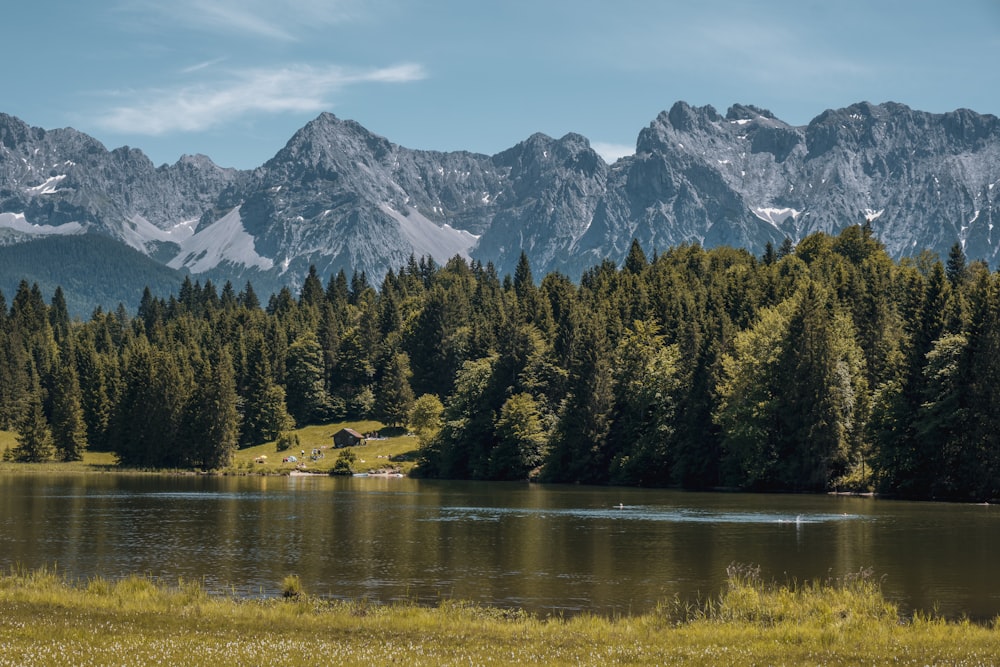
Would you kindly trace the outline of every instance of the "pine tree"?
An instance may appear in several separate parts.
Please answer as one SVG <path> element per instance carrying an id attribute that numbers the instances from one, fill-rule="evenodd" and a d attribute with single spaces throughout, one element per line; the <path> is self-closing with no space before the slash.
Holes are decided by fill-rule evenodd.
<path id="1" fill-rule="evenodd" d="M 247 355 L 248 372 L 243 402 L 240 442 L 246 446 L 252 446 L 273 440 L 283 431 L 290 429 L 295 422 L 287 411 L 284 388 L 274 382 L 268 361 L 266 348 L 262 337 L 256 336 L 249 341 Z"/>
<path id="2" fill-rule="evenodd" d="M 953 288 L 957 287 L 961 283 L 967 278 L 967 269 L 966 258 L 961 243 L 957 242 L 950 248 L 946 268 L 946 275 Z"/>
<path id="3" fill-rule="evenodd" d="M 613 386 L 608 340 L 604 327 L 589 313 L 580 316 L 577 344 L 572 356 L 568 386 L 569 392 L 561 407 L 554 431 L 552 446 L 546 458 L 541 477 L 549 481 L 588 483 L 607 483 L 612 454 L 607 441 L 610 428 L 614 403 Z"/>
<path id="4" fill-rule="evenodd" d="M 49 311 L 49 319 L 56 341 L 61 342 L 69 335 L 70 325 L 70 318 L 64 294 L 61 287 L 57 286 L 53 294 Z"/>
<path id="5" fill-rule="evenodd" d="M 51 401 L 52 405 L 51 430 L 55 448 L 60 459 L 64 461 L 80 461 L 87 446 L 86 426 L 82 407 L 82 395 L 75 366 L 75 356 L 71 349 L 64 351 L 57 366 Z"/>
<path id="6" fill-rule="evenodd" d="M 630 248 L 623 266 L 624 271 L 636 275 L 640 275 L 648 265 L 646 256 L 642 248 L 637 239 L 633 238 L 631 244 Z"/>
<path id="7" fill-rule="evenodd" d="M 405 423 L 414 402 L 414 395 L 409 382 L 411 374 L 408 357 L 404 352 L 391 352 L 375 391 L 375 418 L 390 426 L 398 426 Z"/>
<path id="8" fill-rule="evenodd" d="M 834 478 L 845 473 L 848 463 L 855 451 L 867 420 L 862 355 L 856 344 L 853 328 L 849 319 L 836 313 L 831 296 L 813 282 L 807 282 L 790 317 L 777 370 L 779 392 L 775 409 L 778 444 L 778 482 L 782 487 L 818 491 L 826 489 Z"/>
<path id="9" fill-rule="evenodd" d="M 904 363 L 896 380 L 881 397 L 875 421 L 877 446 L 876 461 L 880 490 L 911 497 L 927 497 L 938 468 L 937 444 L 920 439 L 915 430 L 920 409 L 926 395 L 925 372 L 928 356 L 936 342 L 945 332 L 945 315 L 951 289 L 940 261 L 932 263 L 925 281 L 916 273 L 911 274 L 904 298 L 904 316 L 909 326 Z"/>
<path id="10" fill-rule="evenodd" d="M 108 447 L 108 431 L 114 409 L 110 374 L 109 363 L 106 357 L 97 352 L 93 339 L 88 336 L 79 340 L 75 346 L 76 364 L 78 371 L 78 383 L 81 390 L 80 403 L 86 434 L 86 440 L 90 448 L 105 451 Z"/>
<path id="11" fill-rule="evenodd" d="M 165 352 L 151 347 L 145 338 L 139 337 L 125 353 L 122 395 L 116 406 L 111 426 L 111 443 L 119 462 L 125 465 L 157 468 L 184 465 L 183 450 L 179 445 L 178 432 L 187 395 L 180 369 L 175 359 Z"/>
<path id="12" fill-rule="evenodd" d="M 304 306 L 317 308 L 325 297 L 323 286 L 316 269 L 315 265 L 310 265 L 308 273 L 305 279 L 301 290 L 299 304 Z"/>
<path id="13" fill-rule="evenodd" d="M 234 372 L 228 353 L 224 349 L 219 351 L 215 362 L 203 361 L 196 367 L 194 387 L 184 410 L 184 418 L 181 430 L 181 439 L 185 446 L 186 463 L 208 470 L 222 468 L 229 465 L 238 443 L 239 429 L 239 420 Z"/>
<path id="14" fill-rule="evenodd" d="M 304 425 L 322 418 L 325 407 L 328 401 L 325 389 L 323 351 L 315 334 L 308 330 L 289 346 L 286 364 L 286 399 L 288 410 L 299 425 Z"/>
<path id="15" fill-rule="evenodd" d="M 14 460 L 20 462 L 42 462 L 50 459 L 53 452 L 52 437 L 51 432 L 43 411 L 41 395 L 38 390 L 33 390 L 27 398 L 23 412 L 17 425 L 16 446 L 12 453 Z"/>

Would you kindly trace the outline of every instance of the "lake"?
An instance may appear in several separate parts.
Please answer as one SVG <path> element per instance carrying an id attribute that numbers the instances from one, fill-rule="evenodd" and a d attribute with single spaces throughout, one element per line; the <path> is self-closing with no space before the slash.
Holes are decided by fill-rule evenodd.
<path id="1" fill-rule="evenodd" d="M 253 596 L 278 594 L 284 576 L 298 574 L 306 591 L 321 596 L 433 602 L 449 598 L 523 608 L 542 615 L 591 611 L 605 615 L 641 613 L 676 595 L 688 600 L 717 594 L 725 580 L 727 566 L 734 562 L 760 565 L 765 580 L 791 581 L 844 576 L 869 567 L 883 579 L 883 592 L 903 607 L 985 620 L 1000 614 L 1000 507 L 891 501 L 859 497 L 692 493 L 676 491 L 505 483 L 427 481 L 401 478 L 227 477 L 110 474 L 47 475 L 0 473 L 0 568 L 53 566 L 73 580 L 144 573 L 172 585 L 180 579 L 202 581 L 207 589 Z"/>

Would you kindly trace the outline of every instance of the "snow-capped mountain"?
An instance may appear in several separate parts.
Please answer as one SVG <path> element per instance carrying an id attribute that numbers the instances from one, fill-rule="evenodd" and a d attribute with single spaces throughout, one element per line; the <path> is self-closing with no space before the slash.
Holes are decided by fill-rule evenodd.
<path id="1" fill-rule="evenodd" d="M 497 155 L 410 150 L 368 131 L 357 123 L 324 113 L 298 131 L 272 159 L 253 171 L 222 169 L 203 156 L 185 156 L 175 164 L 156 167 L 137 149 L 106 150 L 97 140 L 71 129 L 45 131 L 0 113 L 0 243 L 26 254 L 46 238 L 97 233 L 116 240 L 169 267 L 218 280 L 250 281 L 266 290 L 281 284 L 297 286 L 311 263 L 325 276 L 338 270 L 366 272 L 372 281 L 416 255 L 444 261 L 456 255 L 495 263 L 500 273 L 511 272 L 523 249 L 538 274 L 557 269 L 573 276 L 605 258 L 620 262 L 635 237 L 650 251 L 688 242 L 737 245 L 759 253 L 767 242 L 795 241 L 814 231 L 834 232 L 867 219 L 892 254 L 898 257 L 928 249 L 943 255 L 959 240 L 970 258 L 998 264 L 1000 237 L 992 235 L 1000 170 L 1000 124 L 996 117 L 962 110 L 940 115 L 916 111 L 900 104 L 861 104 L 824 112 L 804 127 L 790 126 L 759 107 L 735 105 L 724 114 L 678 102 L 639 133 L 635 154 L 608 165 L 579 134 L 556 139 L 538 134 Z"/>

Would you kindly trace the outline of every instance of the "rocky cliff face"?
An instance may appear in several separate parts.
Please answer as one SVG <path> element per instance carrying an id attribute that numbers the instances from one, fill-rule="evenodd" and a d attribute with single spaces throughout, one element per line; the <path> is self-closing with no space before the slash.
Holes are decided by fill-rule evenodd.
<path id="1" fill-rule="evenodd" d="M 100 233 L 114 237 L 147 254 L 163 254 L 163 245 L 172 246 L 217 199 L 224 188 L 240 180 L 240 171 L 219 168 L 205 156 L 184 156 L 175 165 L 156 168 L 140 150 L 124 147 L 109 151 L 98 141 L 72 129 L 45 130 L 30 127 L 16 118 L 0 114 L 0 216 L 6 216 L 8 224 L 0 223 L 0 238 L 9 243 L 44 234 L 61 233 L 79 232 Z M 10 221 L 18 216 L 24 221 L 17 226 Z"/>
<path id="2" fill-rule="evenodd" d="M 203 156 L 184 157 L 175 164 L 155 167 L 138 149 L 107 150 L 98 141 L 71 129 L 45 131 L 0 113 L 0 244 L 21 243 L 44 235 L 98 233 L 117 239 L 169 266 L 216 279 L 252 280 L 263 285 L 298 284 L 311 263 L 322 273 L 364 271 L 374 280 L 415 254 L 444 261 L 456 254 L 494 264 L 501 273 L 512 271 L 523 249 L 538 274 L 557 269 L 573 276 L 605 258 L 620 262 L 635 237 L 650 251 L 684 243 L 729 244 L 760 252 L 765 245 L 868 220 L 891 254 L 898 257 L 928 249 L 944 255 L 955 241 L 963 242 L 967 256 L 997 264 L 1000 239 L 992 233 L 1000 171 L 1000 121 L 962 109 L 945 115 L 920 112 L 899 104 L 858 104 L 822 113 L 805 127 L 790 126 L 759 107 L 735 105 L 725 114 L 679 102 L 639 132 L 635 154 L 608 166 L 581 135 L 570 134 L 558 139 L 538 134 L 495 156 L 410 150 L 373 134 L 358 124 L 324 113 L 297 132 L 276 156 L 253 172 L 222 169 Z"/>

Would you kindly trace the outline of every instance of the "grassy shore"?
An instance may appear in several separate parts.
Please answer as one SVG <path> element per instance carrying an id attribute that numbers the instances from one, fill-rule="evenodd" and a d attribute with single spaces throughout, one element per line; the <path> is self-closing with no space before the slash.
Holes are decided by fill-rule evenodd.
<path id="1" fill-rule="evenodd" d="M 308 426 L 292 431 L 300 439 L 296 450 L 277 451 L 275 441 L 235 451 L 231 466 L 218 472 L 226 474 L 288 474 L 295 470 L 326 474 L 333 468 L 342 450 L 333 449 L 332 435 L 345 426 L 363 433 L 378 432 L 389 433 L 391 437 L 367 440 L 367 445 L 349 448 L 356 455 L 352 468 L 359 473 L 398 472 L 407 475 L 416 463 L 418 440 L 401 429 L 387 430 L 381 423 L 373 421 L 358 421 Z M 63 462 L 51 461 L 29 464 L 0 460 L 0 472 L 86 472 L 118 470 L 113 453 L 86 451 L 79 462 Z M 17 448 L 16 433 L 0 430 L 0 453 Z M 315 448 L 322 455 L 313 461 L 310 455 Z M 289 456 L 296 456 L 296 462 L 282 461 Z"/>
<path id="2" fill-rule="evenodd" d="M 230 472 L 248 472 L 280 474 L 299 469 L 307 471 L 325 473 L 332 469 L 342 450 L 333 449 L 332 435 L 345 426 L 361 433 L 378 432 L 392 433 L 392 437 L 381 439 L 368 439 L 366 445 L 350 448 L 356 458 L 352 466 L 355 472 L 398 471 L 406 475 L 415 464 L 418 444 L 417 438 L 399 429 L 392 431 L 385 429 L 381 423 L 373 421 L 360 421 L 308 426 L 292 431 L 298 436 L 300 445 L 294 450 L 277 451 L 275 443 L 271 442 L 237 451 Z M 323 457 L 313 461 L 310 454 L 316 448 Z M 293 462 L 282 462 L 289 454 L 300 460 Z M 267 457 L 265 463 L 254 463 L 262 455 Z M 300 455 L 305 451 L 305 461 Z"/>
<path id="3" fill-rule="evenodd" d="M 373 665 L 586 664 L 691 665 L 750 664 L 789 665 L 925 664 L 992 665 L 1000 653 L 1000 629 L 926 618 L 904 619 L 882 596 L 876 583 L 864 576 L 792 587 L 762 584 L 748 568 L 732 572 L 725 592 L 701 605 L 670 603 L 650 614 L 612 619 L 587 615 L 542 619 L 514 611 L 450 602 L 431 608 L 408 604 L 378 605 L 364 601 L 323 601 L 304 594 L 283 599 L 252 600 L 210 596 L 196 583 L 184 582 L 168 587 L 137 576 L 115 582 L 99 579 L 72 585 L 49 571 L 19 571 L 0 578 L 0 665 L 174 664 L 195 665 Z"/>

